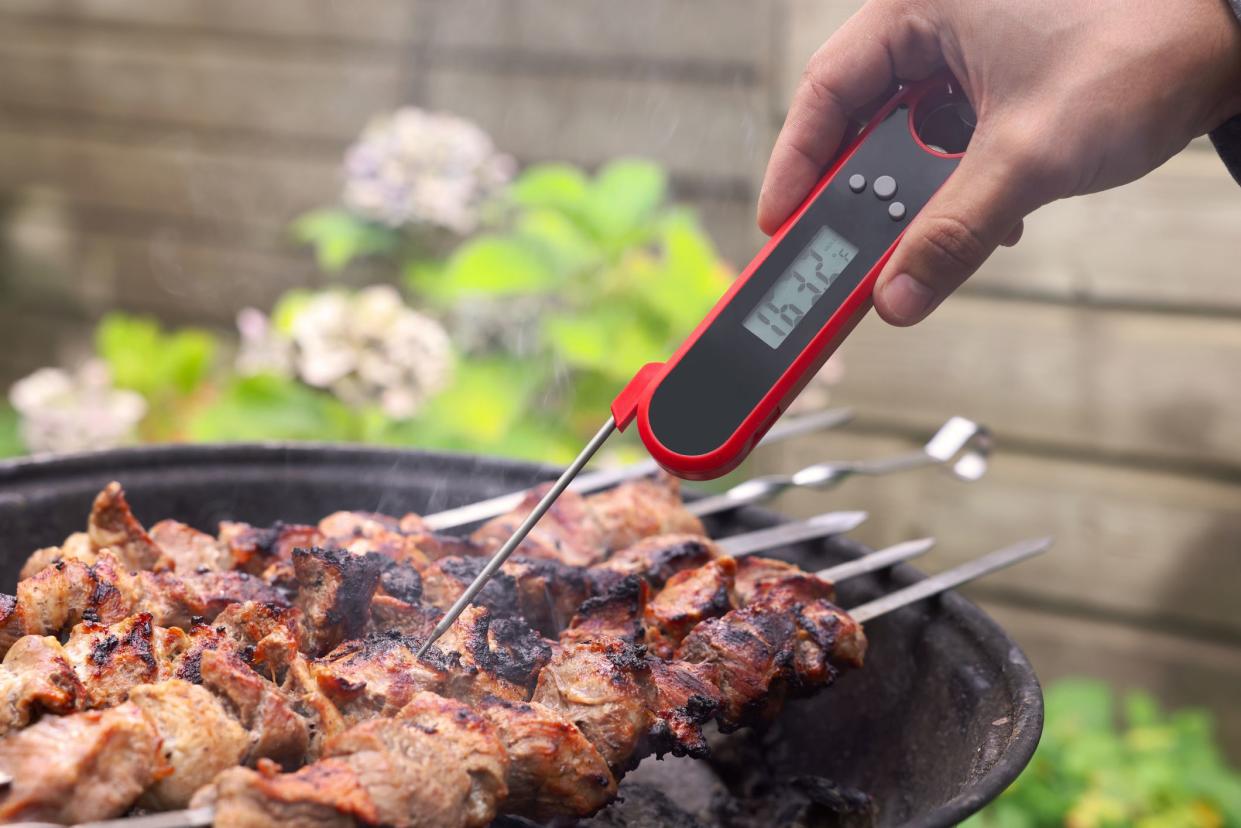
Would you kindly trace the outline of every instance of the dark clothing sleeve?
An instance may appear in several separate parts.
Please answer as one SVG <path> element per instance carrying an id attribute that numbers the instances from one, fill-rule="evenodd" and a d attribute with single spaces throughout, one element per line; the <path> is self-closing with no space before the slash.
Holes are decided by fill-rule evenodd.
<path id="1" fill-rule="evenodd" d="M 1219 127 L 1210 134 L 1210 138 L 1230 172 L 1237 181 L 1241 184 L 1241 115 L 1238 115 Z M 1228 0 L 1233 10 L 1241 21 L 1241 0 Z"/>

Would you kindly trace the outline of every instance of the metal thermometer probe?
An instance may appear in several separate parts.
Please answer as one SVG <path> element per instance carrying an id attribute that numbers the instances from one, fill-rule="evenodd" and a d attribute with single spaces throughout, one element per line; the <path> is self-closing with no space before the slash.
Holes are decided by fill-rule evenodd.
<path id="1" fill-rule="evenodd" d="M 870 308 L 875 282 L 910 222 L 956 169 L 972 131 L 973 116 L 954 79 L 941 75 L 900 89 L 845 148 L 801 206 L 776 233 L 668 361 L 644 365 L 612 404 L 610 418 L 444 616 L 419 652 L 420 656 L 447 630 L 612 433 L 635 421 L 646 449 L 661 467 L 680 478 L 704 480 L 721 476 L 738 466 Z"/>

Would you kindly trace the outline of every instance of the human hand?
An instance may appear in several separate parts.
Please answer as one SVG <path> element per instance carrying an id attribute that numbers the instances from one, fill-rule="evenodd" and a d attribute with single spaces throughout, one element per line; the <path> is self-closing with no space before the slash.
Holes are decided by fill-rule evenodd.
<path id="1" fill-rule="evenodd" d="M 1024 216 L 1050 201 L 1119 186 L 1145 175 L 1197 138 L 1241 111 L 1241 29 L 1225 0 L 870 0 L 810 59 L 772 154 L 759 198 L 758 221 L 763 231 L 773 234 L 807 195 L 839 148 L 850 120 L 887 93 L 894 82 L 920 80 L 946 66 L 958 80 L 978 115 L 976 131 L 957 170 L 909 227 L 875 286 L 875 308 L 888 323 L 906 326 L 920 321 L 983 264 L 999 245 L 1018 242 Z"/>

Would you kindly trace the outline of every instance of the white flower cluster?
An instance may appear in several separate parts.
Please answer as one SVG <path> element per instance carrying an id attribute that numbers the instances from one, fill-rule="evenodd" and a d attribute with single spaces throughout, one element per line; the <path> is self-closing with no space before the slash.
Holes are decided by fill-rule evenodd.
<path id="1" fill-rule="evenodd" d="M 247 308 L 237 318 L 242 344 L 236 367 L 245 374 L 268 371 L 295 377 L 312 386 L 327 389 L 350 405 L 378 404 L 387 415 L 398 420 L 413 417 L 424 403 L 449 384 L 453 371 L 452 347 L 447 333 L 437 321 L 406 306 L 394 287 L 379 284 L 353 293 L 335 290 L 318 293 L 297 310 L 287 335 L 274 329 L 262 312 Z"/>
<path id="2" fill-rule="evenodd" d="M 478 206 L 513 176 L 515 165 L 510 157 L 497 153 L 490 137 L 473 123 L 455 116 L 408 107 L 374 120 L 345 154 L 343 201 L 347 208 L 360 216 L 395 227 L 418 224 L 446 228 L 460 234 L 470 233 L 478 224 Z"/>
<path id="3" fill-rule="evenodd" d="M 74 373 L 58 368 L 43 368 L 15 383 L 10 389 L 9 400 L 19 414 L 22 440 L 30 452 L 72 452 L 110 448 L 133 441 L 136 426 L 146 413 L 147 405 L 142 396 L 134 392 L 113 388 L 106 363 L 93 359 Z"/>

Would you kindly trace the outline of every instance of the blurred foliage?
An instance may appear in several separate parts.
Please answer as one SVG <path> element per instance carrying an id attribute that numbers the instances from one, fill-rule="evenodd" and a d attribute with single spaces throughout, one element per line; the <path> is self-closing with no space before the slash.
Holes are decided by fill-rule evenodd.
<path id="1" fill-rule="evenodd" d="M 19 427 L 19 419 L 15 410 L 8 404 L 0 403 L 0 458 L 16 456 L 23 454 L 25 449 L 20 436 Z"/>
<path id="2" fill-rule="evenodd" d="M 669 203 L 667 177 L 659 166 L 642 160 L 619 160 L 591 174 L 567 164 L 543 164 L 524 170 L 479 208 L 477 230 L 463 237 L 424 227 L 395 228 L 374 223 L 335 206 L 313 211 L 294 222 L 294 236 L 313 247 L 319 266 L 332 275 L 364 260 L 370 273 L 404 286 L 406 307 L 430 317 L 423 325 L 443 324 L 458 356 L 444 363 L 452 379 L 406 418 L 391 417 L 376 401 L 345 398 L 308 380 L 292 354 L 320 353 L 325 337 L 311 341 L 309 331 L 322 330 L 322 317 L 309 310 L 322 292 L 291 290 L 258 323 L 279 344 L 282 364 L 241 369 L 233 361 L 234 344 L 198 329 L 163 330 L 156 320 L 116 313 L 106 317 L 96 329 L 95 348 L 108 367 L 115 387 L 141 393 L 149 406 L 136 435 L 143 441 L 224 441 L 278 439 L 370 442 L 528 457 L 552 462 L 569 460 L 606 417 L 611 400 L 641 365 L 665 358 L 726 289 L 730 275 L 692 211 Z M 19 450 L 17 417 L 8 408 L 0 412 L 0 452 Z M 380 344 L 375 346 L 382 358 L 399 359 Z"/>
<path id="3" fill-rule="evenodd" d="M 458 431 L 457 436 L 502 450 L 511 439 L 513 453 L 566 460 L 601 423 L 613 397 L 643 364 L 665 358 L 725 290 L 730 276 L 692 212 L 666 204 L 667 181 L 662 169 L 648 162 L 628 160 L 608 164 L 593 177 L 565 164 L 537 165 L 526 170 L 511 184 L 497 225 L 463 243 L 442 262 L 412 258 L 403 268 L 409 290 L 451 318 L 463 308 L 488 308 L 501 319 L 507 302 L 532 301 L 536 311 L 529 339 L 523 361 L 509 361 L 505 370 L 482 369 L 493 378 L 467 373 L 461 381 L 479 391 L 484 380 L 509 385 L 490 403 L 509 413 L 489 416 L 487 426 Z"/>
<path id="4" fill-rule="evenodd" d="M 187 438 L 185 423 L 196 403 L 198 395 L 213 369 L 219 349 L 214 336 L 207 331 L 191 328 L 166 333 L 154 319 L 111 313 L 101 321 L 95 332 L 95 350 L 108 366 L 114 386 L 140 393 L 148 402 L 148 411 L 140 426 L 140 438 L 155 442 Z"/>
<path id="5" fill-rule="evenodd" d="M 1190 709 L 1163 714 L 1150 696 L 1137 692 L 1118 700 L 1108 685 L 1089 680 L 1066 680 L 1053 685 L 1046 693 L 1046 723 L 1042 739 L 1031 763 L 1015 784 L 988 808 L 963 824 L 972 828 L 1241 828 L 1241 777 L 1225 765 L 1214 742 L 1210 717 L 1204 712 Z"/>

